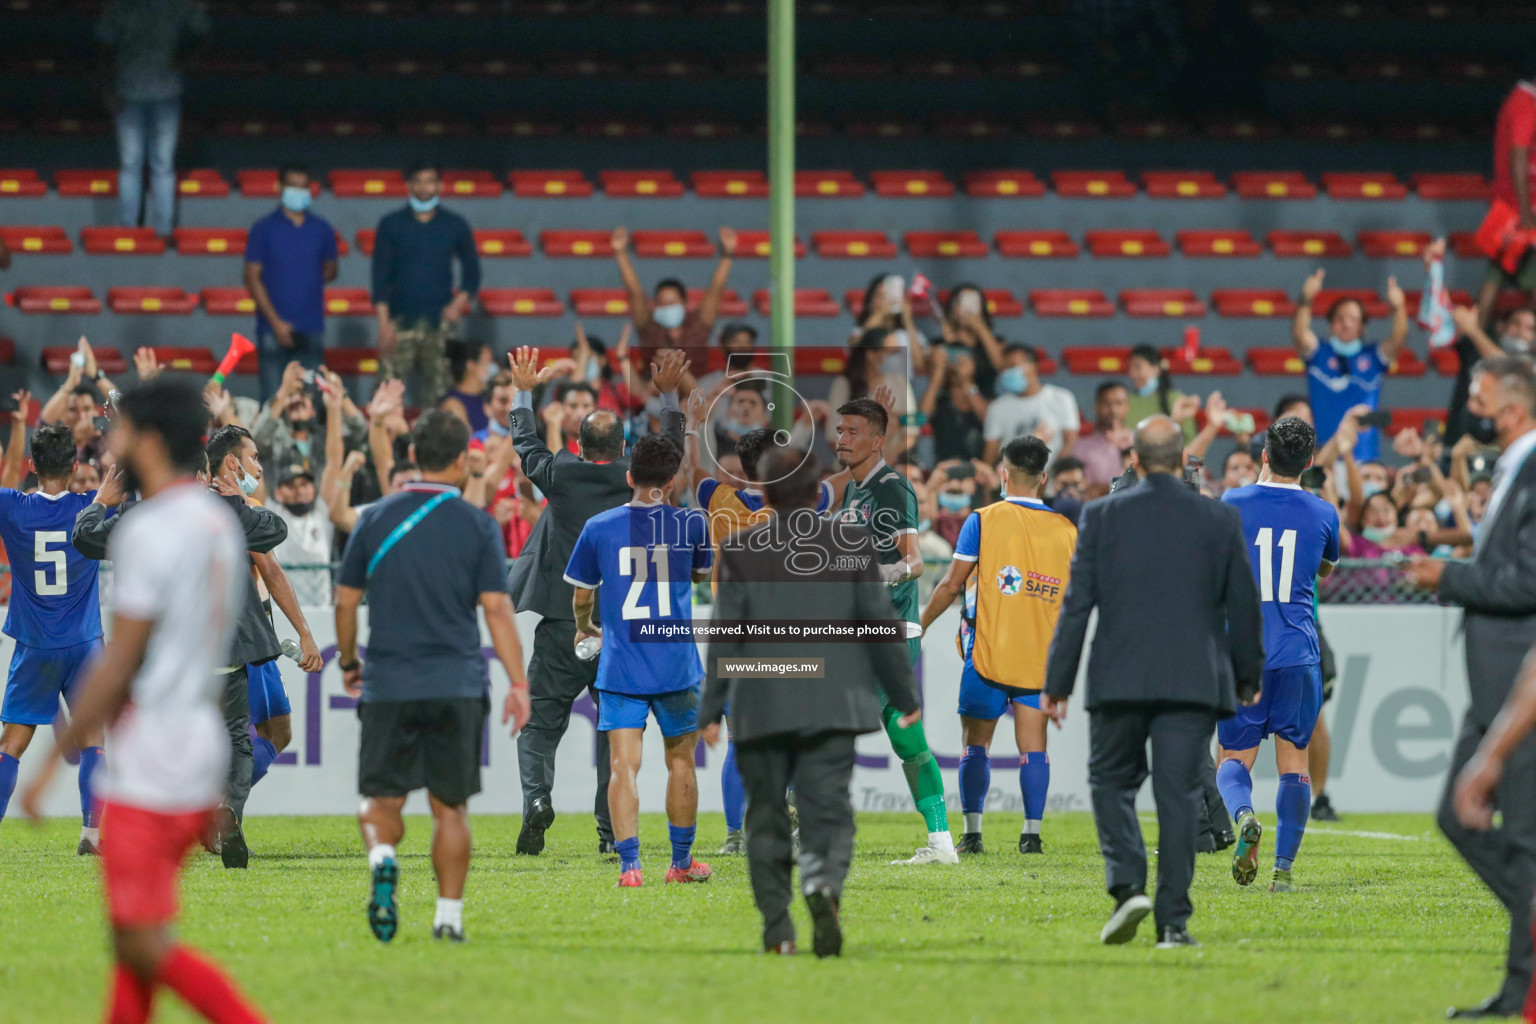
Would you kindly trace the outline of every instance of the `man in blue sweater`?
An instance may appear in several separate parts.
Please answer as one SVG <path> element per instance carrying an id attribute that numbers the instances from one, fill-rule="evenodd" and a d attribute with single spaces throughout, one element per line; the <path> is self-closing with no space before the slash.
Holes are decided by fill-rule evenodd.
<path id="1" fill-rule="evenodd" d="M 434 405 L 451 384 L 444 343 L 469 308 L 480 282 L 480 267 L 472 233 L 465 218 L 440 207 L 441 169 L 429 163 L 414 166 L 408 171 L 409 206 L 383 217 L 378 224 L 372 266 L 372 294 L 378 322 L 378 341 L 384 379 L 401 377 L 413 368 L 420 374 L 421 388 L 417 401 L 424 406 Z M 453 288 L 453 258 L 460 260 L 459 289 Z"/>

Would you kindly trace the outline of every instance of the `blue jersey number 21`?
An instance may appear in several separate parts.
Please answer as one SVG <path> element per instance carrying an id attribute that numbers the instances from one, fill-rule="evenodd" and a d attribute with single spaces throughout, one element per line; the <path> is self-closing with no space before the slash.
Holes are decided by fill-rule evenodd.
<path id="1" fill-rule="evenodd" d="M 638 546 L 627 546 L 618 550 L 621 575 L 633 577 L 622 607 L 622 616 L 625 620 L 650 618 L 652 613 L 649 608 L 640 604 L 646 583 L 650 580 L 650 566 L 654 564 L 658 608 L 657 617 L 667 618 L 671 616 L 671 601 L 669 571 L 669 546 L 658 545 L 649 549 Z"/>
<path id="2" fill-rule="evenodd" d="M 49 544 L 62 545 L 69 542 L 69 534 L 62 531 L 35 531 L 34 561 L 39 567 L 34 570 L 34 587 L 38 596 L 57 596 L 66 594 L 68 579 L 66 553 L 62 550 L 49 550 Z M 49 579 L 48 565 L 52 566 L 52 580 Z"/>

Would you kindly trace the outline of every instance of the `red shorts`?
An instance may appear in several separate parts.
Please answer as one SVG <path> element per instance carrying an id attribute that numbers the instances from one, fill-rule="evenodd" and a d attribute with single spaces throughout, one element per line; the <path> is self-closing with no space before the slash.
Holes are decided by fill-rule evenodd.
<path id="1" fill-rule="evenodd" d="M 105 895 L 111 925 L 125 929 L 162 925 L 175 919 L 178 910 L 177 895 L 179 870 L 189 850 L 199 842 L 209 822 L 211 810 L 183 813 L 162 813 L 122 804 L 103 802 L 101 826 L 101 862 Z"/>

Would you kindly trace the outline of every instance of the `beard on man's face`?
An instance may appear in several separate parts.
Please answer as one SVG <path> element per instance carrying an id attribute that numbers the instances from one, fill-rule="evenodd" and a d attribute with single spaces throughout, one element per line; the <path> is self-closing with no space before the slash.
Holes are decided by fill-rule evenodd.
<path id="1" fill-rule="evenodd" d="M 131 455 L 126 455 L 118 462 L 122 475 L 122 485 L 125 494 L 137 494 L 141 488 L 141 480 Z"/>

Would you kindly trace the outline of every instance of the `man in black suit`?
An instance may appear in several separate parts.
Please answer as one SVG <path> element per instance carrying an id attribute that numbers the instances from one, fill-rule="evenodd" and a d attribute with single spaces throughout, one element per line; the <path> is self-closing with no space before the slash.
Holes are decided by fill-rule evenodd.
<path id="1" fill-rule="evenodd" d="M 545 497 L 547 505 L 511 570 L 509 583 L 514 609 L 540 613 L 528 670 L 531 692 L 531 717 L 518 738 L 519 766 L 524 800 L 523 821 L 515 849 L 521 854 L 538 855 L 544 847 L 544 834 L 555 818 L 551 798 L 556 750 L 568 726 L 573 702 L 595 682 L 598 660 L 583 661 L 576 656 L 572 588 L 563 575 L 584 523 L 592 516 L 624 504 L 634 492 L 626 477 L 630 462 L 625 455 L 624 422 L 617 414 L 602 409 L 589 414 L 580 425 L 580 456 L 564 451 L 552 453 L 542 439 L 530 392 L 551 376 L 550 368 L 539 369 L 539 350 L 521 347 L 510 357 L 512 378 L 517 391 L 510 427 L 523 472 Z M 652 380 L 663 397 L 662 432 L 682 450 L 684 416 L 678 408 L 676 390 L 689 365 L 682 350 L 660 351 L 652 368 Z M 601 853 L 615 852 L 608 806 L 609 750 L 606 732 L 596 734 L 597 790 L 593 806 Z"/>
<path id="2" fill-rule="evenodd" d="M 1135 808 L 1137 793 L 1148 775 L 1147 744 L 1152 748 L 1151 772 L 1159 822 L 1159 859 L 1155 914 L 1159 949 L 1199 945 L 1185 927 L 1192 910 L 1188 892 L 1194 871 L 1197 833 L 1203 826 L 1202 780 L 1217 719 L 1233 714 L 1237 701 L 1252 702 L 1258 694 L 1264 662 L 1261 609 L 1238 509 L 1202 497 L 1182 484 L 1183 434 L 1170 418 L 1158 415 L 1142 422 L 1134 437 L 1140 483 L 1085 506 L 1068 588 L 1049 653 L 1042 709 L 1060 724 L 1075 684 L 1090 614 L 1097 607 L 1099 619 L 1088 667 L 1086 709 L 1091 713 L 1089 781 L 1108 888 L 1117 906 L 1101 932 L 1101 942 L 1128 943 L 1153 905 L 1146 896 L 1146 853 Z"/>
<path id="3" fill-rule="evenodd" d="M 711 639 L 706 656 L 706 686 L 699 718 L 706 743 L 716 745 L 726 703 L 747 800 L 745 827 L 749 871 L 755 899 L 764 920 L 763 947 L 767 953 L 793 953 L 795 932 L 789 914 L 794 859 L 791 823 L 783 794 L 793 785 L 799 810 L 801 887 L 814 922 L 814 950 L 818 956 L 839 955 L 843 941 L 838 916 L 843 884 L 851 861 L 855 828 L 849 789 L 855 762 L 855 737 L 883 729 L 877 685 L 907 728 L 920 719 L 920 699 L 907 653 L 904 627 L 878 574 L 878 556 L 868 528 L 816 517 L 820 469 L 815 457 L 797 449 L 777 449 L 764 454 L 758 468 L 772 518 L 723 542 L 713 622 L 726 625 L 761 620 L 825 625 L 832 620 L 880 622 L 890 629 L 890 641 L 772 643 L 741 637 Z M 820 671 L 801 677 L 732 675 L 730 661 L 791 658 L 798 662 L 820 660 Z"/>
<path id="4" fill-rule="evenodd" d="M 1536 884 L 1536 738 L 1509 744 L 1503 755 L 1503 781 L 1482 795 L 1493 800 L 1503 816 L 1499 828 L 1472 829 L 1459 820 L 1453 809 L 1454 785 L 1480 746 L 1492 742 L 1491 728 L 1536 637 L 1536 457 L 1536 371 L 1525 357 L 1496 357 L 1479 362 L 1473 370 L 1467 409 L 1475 416 L 1492 420 L 1502 453 L 1495 466 L 1493 491 L 1475 537 L 1475 555 L 1469 564 L 1417 557 L 1407 572 L 1421 587 L 1438 590 L 1441 601 L 1465 608 L 1464 645 L 1471 700 L 1457 741 L 1437 820 L 1448 839 L 1509 912 L 1510 926 L 1505 981 L 1499 992 L 1475 1006 L 1450 1010 L 1450 1017 L 1467 1019 L 1519 1015 L 1532 979 L 1531 903 Z"/>

